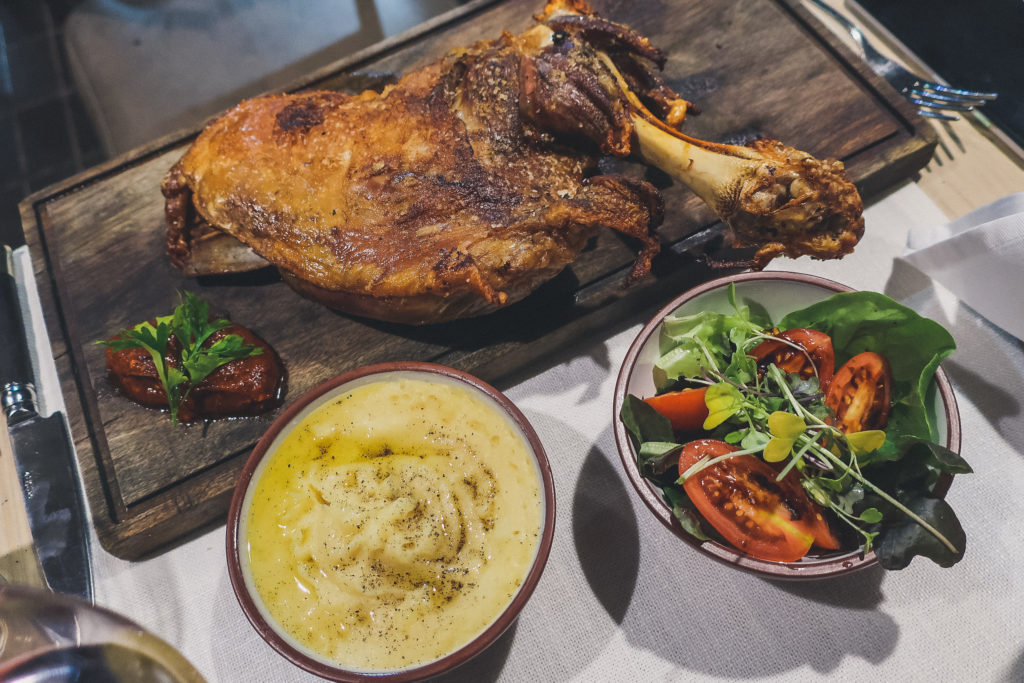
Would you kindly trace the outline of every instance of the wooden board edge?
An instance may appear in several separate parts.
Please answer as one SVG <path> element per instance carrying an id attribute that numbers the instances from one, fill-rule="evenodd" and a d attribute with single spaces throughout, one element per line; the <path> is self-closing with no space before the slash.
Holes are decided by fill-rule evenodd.
<path id="1" fill-rule="evenodd" d="M 118 558 L 137 561 L 163 553 L 206 531 L 217 527 L 225 521 L 237 478 L 249 454 L 249 450 L 244 450 L 189 478 L 193 489 L 187 493 L 176 487 L 157 493 L 130 507 L 130 516 L 118 521 L 106 521 L 95 525 L 98 539 L 105 550 Z"/>
<path id="2" fill-rule="evenodd" d="M 776 0 L 780 5 L 806 33 L 814 38 L 843 65 L 844 70 L 857 82 L 868 88 L 886 107 L 896 119 L 911 135 L 933 143 L 937 141 L 937 135 L 929 122 L 917 112 L 917 108 L 898 92 L 883 78 L 874 72 L 861 56 L 852 51 L 833 31 L 816 17 L 804 4 L 804 0 Z"/>
<path id="3" fill-rule="evenodd" d="M 883 78 L 874 72 L 861 56 L 855 53 L 805 6 L 803 0 L 776 0 L 791 17 L 796 25 L 800 27 L 829 53 L 850 77 L 871 93 L 901 127 L 906 139 L 881 141 L 876 145 L 863 149 L 843 161 L 849 164 L 859 156 L 876 150 L 879 144 L 889 147 L 880 156 L 874 159 L 854 181 L 866 201 L 875 197 L 891 186 L 891 177 L 910 178 L 929 163 L 938 145 L 938 135 L 931 123 L 917 112 L 917 107 L 898 92 Z"/>
<path id="4" fill-rule="evenodd" d="M 126 559 L 138 559 L 177 540 L 177 533 L 169 531 L 167 525 L 156 519 L 159 514 L 176 511 L 194 520 L 209 515 L 221 519 L 230 495 L 221 493 L 200 500 L 187 514 L 183 513 L 173 494 L 157 494 L 129 510 L 125 507 L 119 516 L 96 512 L 110 513 L 110 500 L 105 501 L 107 509 L 103 510 L 95 493 L 90 500 L 95 525 L 103 547 L 116 556 Z M 52 312 L 58 304 L 55 294 L 54 271 L 46 265 L 40 225 L 37 219 L 45 202 L 68 193 L 108 175 L 121 172 L 185 142 L 199 130 L 193 130 L 186 133 L 175 133 L 29 196 L 20 206 L 27 242 L 32 232 L 30 247 L 41 298 L 50 303 L 43 308 Z M 833 50 L 875 97 L 884 100 L 905 124 L 910 154 L 900 162 L 900 172 L 908 175 L 926 164 L 937 141 L 936 134 L 909 103 L 872 72 L 851 53 L 796 0 L 776 0 L 787 6 L 819 41 Z M 876 171 L 886 166 L 879 160 L 865 171 L 857 184 L 867 197 L 878 192 L 887 184 Z M 55 349 L 62 343 L 64 355 L 68 353 L 68 343 L 59 322 L 54 324 L 52 313 L 47 318 L 47 330 Z M 76 379 L 61 381 L 71 421 L 73 406 L 81 406 L 75 399 L 82 385 Z M 420 30 L 413 29 L 399 37 L 390 50 L 454 20 L 448 16 L 445 22 Z M 465 6 L 456 18 L 494 4 L 496 0 L 478 0 Z M 83 448 L 82 459 L 93 460 L 92 474 L 101 479 L 92 450 Z M 227 471 L 232 467 L 240 467 L 241 457 L 235 456 L 217 465 Z M 482 374 L 495 377 L 507 376 L 507 371 L 494 367 L 481 370 Z M 361 59 L 380 54 L 378 44 L 356 54 L 366 53 Z M 601 329 L 599 319 L 588 319 L 594 330 Z M 78 425 L 85 424 L 85 414 L 77 410 Z M 336 72 L 338 68 L 347 68 L 336 63 L 325 68 Z M 210 476 L 216 482 L 218 473 L 210 472 L 197 476 Z M 63 386 L 67 381 L 74 381 L 74 389 Z M 206 519 L 201 526 L 208 526 L 217 522 Z M 303 81 L 312 82 L 321 77 L 315 75 Z M 45 283 L 41 281 L 40 273 L 46 274 Z M 865 148 L 852 157 L 865 153 Z M 108 482 L 102 488 L 109 491 Z"/>
<path id="5" fill-rule="evenodd" d="M 23 201 L 19 206 L 40 302 L 43 313 L 45 330 L 48 336 L 59 380 L 65 413 L 69 426 L 91 521 L 101 542 L 105 546 L 105 534 L 100 531 L 116 523 L 121 510 L 119 506 L 120 494 L 110 480 L 111 474 L 105 467 L 98 454 L 88 422 L 80 378 L 76 375 L 70 355 L 70 343 L 63 323 L 64 315 L 58 299 L 56 277 L 60 266 L 52 261 L 39 222 L 44 220 L 38 206 L 30 197 Z"/>
<path id="6" fill-rule="evenodd" d="M 904 64 L 933 81 L 944 82 L 938 73 L 918 57 L 893 33 L 866 10 L 855 0 L 845 0 L 844 4 L 861 23 L 871 32 L 881 37 L 883 42 L 894 50 Z M 970 113 L 974 116 L 975 128 L 987 139 L 991 142 L 1017 166 L 1024 169 L 1024 148 L 999 127 L 987 120 L 981 110 Z"/>

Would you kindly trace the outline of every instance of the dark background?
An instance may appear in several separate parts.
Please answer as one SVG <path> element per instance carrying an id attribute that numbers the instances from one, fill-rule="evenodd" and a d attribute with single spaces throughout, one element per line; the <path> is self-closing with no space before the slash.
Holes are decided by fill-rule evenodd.
<path id="1" fill-rule="evenodd" d="M 949 83 L 959 88 L 999 92 L 999 99 L 984 106 L 984 114 L 1019 144 L 1024 146 L 1024 0 L 856 0 L 860 5 Z"/>
<path id="2" fill-rule="evenodd" d="M 18 245 L 22 242 L 17 203 L 27 195 L 150 141 L 177 131 L 195 128 L 207 118 L 253 95 L 282 88 L 309 72 L 460 5 L 465 0 L 195 0 L 0 0 L 0 240 Z M 305 21 L 294 8 L 308 7 Z"/>
<path id="3" fill-rule="evenodd" d="M 15 246 L 24 243 L 17 203 L 28 194 L 92 166 L 106 158 L 103 149 L 69 76 L 61 32 L 65 17 L 76 4 L 75 0 L 0 0 L 0 241 Z"/>
<path id="4" fill-rule="evenodd" d="M 17 246 L 24 243 L 17 203 L 31 193 L 106 160 L 107 156 L 70 75 L 62 32 L 65 20 L 79 0 L 0 0 L 0 241 Z M 985 107 L 985 114 L 1019 143 L 1024 146 L 1024 1 L 1020 0 L 858 0 L 860 4 L 948 81 L 966 88 L 998 91 L 1001 98 Z"/>

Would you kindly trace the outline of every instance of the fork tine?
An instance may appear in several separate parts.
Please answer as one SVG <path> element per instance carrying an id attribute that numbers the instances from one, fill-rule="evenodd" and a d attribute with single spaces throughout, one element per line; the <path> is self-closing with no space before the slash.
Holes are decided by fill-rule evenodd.
<path id="1" fill-rule="evenodd" d="M 826 13 L 847 29 L 851 37 L 860 48 L 865 60 L 873 71 L 884 78 L 909 100 L 923 108 L 918 110 L 922 115 L 949 120 L 957 120 L 956 116 L 941 114 L 934 109 L 949 109 L 959 111 L 969 111 L 997 98 L 997 93 L 976 91 L 955 88 L 943 84 L 930 82 L 908 70 L 898 63 L 888 58 L 871 45 L 860 29 L 854 22 L 822 0 L 808 0 L 813 4 Z"/>
<path id="2" fill-rule="evenodd" d="M 969 105 L 977 107 L 985 105 L 990 100 L 976 99 L 962 96 L 950 95 L 932 91 L 924 90 L 919 86 L 911 89 L 908 94 L 924 99 L 928 99 L 937 102 L 945 103 Z"/>
<path id="3" fill-rule="evenodd" d="M 997 99 L 999 93 L 958 89 L 942 84 L 927 82 L 923 82 L 918 85 L 924 89 L 944 94 L 962 97 L 987 101 Z"/>
<path id="4" fill-rule="evenodd" d="M 960 120 L 958 116 L 952 115 L 922 107 L 920 107 L 917 112 L 923 116 L 930 118 L 952 121 Z"/>
<path id="5" fill-rule="evenodd" d="M 974 103 L 963 103 L 932 99 L 926 96 L 923 97 L 912 94 L 908 94 L 907 98 L 913 103 L 920 106 L 946 110 L 959 111 L 973 111 L 975 108 Z"/>

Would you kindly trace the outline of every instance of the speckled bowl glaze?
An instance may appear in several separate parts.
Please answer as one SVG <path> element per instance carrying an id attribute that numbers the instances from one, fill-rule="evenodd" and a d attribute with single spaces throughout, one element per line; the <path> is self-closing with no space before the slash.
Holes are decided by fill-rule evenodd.
<path id="1" fill-rule="evenodd" d="M 245 615 L 256 630 L 277 652 L 301 668 L 329 680 L 349 682 L 369 681 L 395 683 L 419 680 L 449 671 L 483 651 L 511 626 L 535 589 L 549 554 L 554 532 L 555 506 L 554 487 L 549 463 L 539 438 L 523 414 L 499 391 L 475 377 L 450 367 L 420 362 L 395 362 L 373 365 L 353 370 L 325 382 L 303 395 L 276 420 L 257 444 L 240 474 L 230 506 L 227 525 L 227 561 L 232 586 Z M 357 386 L 376 381 L 409 377 L 432 382 L 454 383 L 470 390 L 476 397 L 489 403 L 519 432 L 536 463 L 542 501 L 541 528 L 536 555 L 521 586 L 497 618 L 471 641 L 437 660 L 408 668 L 375 672 L 356 671 L 333 665 L 294 644 L 264 609 L 241 558 L 245 548 L 243 520 L 248 510 L 248 494 L 258 480 L 263 459 L 272 453 L 285 436 L 316 408 Z"/>
<path id="2" fill-rule="evenodd" d="M 728 312 L 732 310 L 728 300 L 728 286 L 734 283 L 739 301 L 746 299 L 762 305 L 773 320 L 827 298 L 839 292 L 854 291 L 850 287 L 822 278 L 803 274 L 773 271 L 732 275 L 712 280 L 683 293 L 660 310 L 643 328 L 629 349 L 619 372 L 614 397 L 615 438 L 623 466 L 636 491 L 655 517 L 684 542 L 713 559 L 745 571 L 775 579 L 818 579 L 846 574 L 877 564 L 874 552 L 863 554 L 859 550 L 813 553 L 796 562 L 774 562 L 754 558 L 732 547 L 712 541 L 700 541 L 685 531 L 674 517 L 659 488 L 641 475 L 637 467 L 634 447 L 626 429 L 618 417 L 627 394 L 645 397 L 655 394 L 652 367 L 658 355 L 658 335 L 663 319 L 674 313 L 692 314 L 705 310 Z M 959 413 L 951 384 L 940 367 L 935 373 L 931 404 L 932 418 L 938 429 L 938 441 L 953 451 L 959 451 L 961 440 Z M 944 496 L 953 478 L 946 474 L 938 483 L 936 493 Z"/>

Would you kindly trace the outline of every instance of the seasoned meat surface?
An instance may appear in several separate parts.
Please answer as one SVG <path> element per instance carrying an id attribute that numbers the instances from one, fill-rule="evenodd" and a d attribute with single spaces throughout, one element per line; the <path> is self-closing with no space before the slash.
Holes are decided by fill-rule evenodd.
<path id="1" fill-rule="evenodd" d="M 710 144 L 679 133 L 689 104 L 668 88 L 658 72 L 665 59 L 646 39 L 625 26 L 595 16 L 582 0 L 552 0 L 531 30 L 475 44 L 410 73 L 383 91 L 351 95 L 322 91 L 263 97 L 245 101 L 209 125 L 166 177 L 167 250 L 173 263 L 189 274 L 235 271 L 264 260 L 277 267 L 290 286 L 339 310 L 391 321 L 421 324 L 480 314 L 522 298 L 573 260 L 598 228 L 611 228 L 637 239 L 640 252 L 627 281 L 644 276 L 660 246 L 653 233 L 663 217 L 661 195 L 647 182 L 598 173 L 600 155 L 637 156 L 688 185 L 730 225 L 736 245 L 760 248 L 750 265 L 761 267 L 778 254 L 834 258 L 849 252 L 863 231 L 860 198 L 838 162 L 824 163 L 771 140 L 772 156 L 753 148 Z M 209 238 L 219 232 L 234 238 L 225 244 Z"/>
<path id="2" fill-rule="evenodd" d="M 416 71 L 382 94 L 368 92 L 357 97 L 328 91 L 266 97 L 245 101 L 209 126 L 171 173 L 164 186 L 172 213 L 168 249 L 175 264 L 182 265 L 189 255 L 183 215 L 189 207 L 176 199 L 189 192 L 198 217 L 244 242 L 264 258 L 325 297 L 338 296 L 397 305 L 397 320 L 418 300 L 426 303 L 425 317 L 434 320 L 479 312 L 520 298 L 571 262 L 599 226 L 611 227 L 640 239 L 645 246 L 640 271 L 658 247 L 650 231 L 661 221 L 660 196 L 652 186 L 625 178 L 595 175 L 598 151 L 595 144 L 567 146 L 525 119 L 520 110 L 520 38 L 508 35 Z"/>

